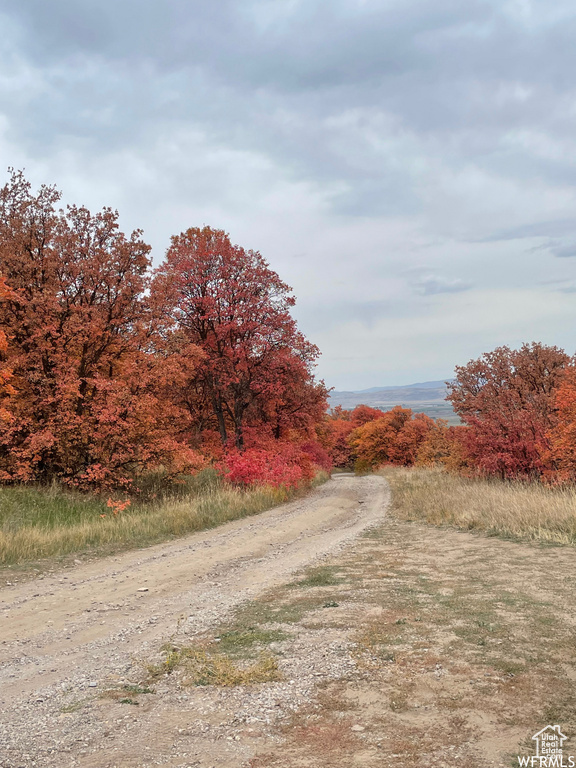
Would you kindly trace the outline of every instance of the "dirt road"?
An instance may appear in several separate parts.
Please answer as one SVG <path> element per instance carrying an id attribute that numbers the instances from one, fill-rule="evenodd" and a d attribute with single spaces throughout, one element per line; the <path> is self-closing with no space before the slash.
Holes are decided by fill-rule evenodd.
<path id="1" fill-rule="evenodd" d="M 138 731 L 147 734 L 145 747 L 130 735 L 135 716 L 117 704 L 121 717 L 98 697 L 113 685 L 127 685 L 136 681 L 141 660 L 156 653 L 161 644 L 177 631 L 194 639 L 222 621 L 234 607 L 273 586 L 287 581 L 294 572 L 342 546 L 367 528 L 382 521 L 388 502 L 388 488 L 380 477 L 339 477 L 332 480 L 308 496 L 260 515 L 173 542 L 77 566 L 71 570 L 0 590 L 0 766 L 6 768 L 89 766 L 96 768 L 135 766 L 237 766 L 241 764 L 225 752 L 190 758 L 183 752 L 166 759 L 166 717 L 173 727 L 178 706 L 168 714 L 160 697 L 138 709 Z"/>

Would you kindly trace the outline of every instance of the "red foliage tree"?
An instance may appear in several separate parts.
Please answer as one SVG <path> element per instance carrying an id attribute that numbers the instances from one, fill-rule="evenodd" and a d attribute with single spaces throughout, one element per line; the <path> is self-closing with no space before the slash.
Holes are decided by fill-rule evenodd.
<path id="1" fill-rule="evenodd" d="M 247 433 L 271 434 L 277 439 L 283 438 L 292 429 L 311 433 L 325 411 L 327 391 L 323 384 L 314 382 L 312 371 L 319 350 L 302 336 L 290 314 L 294 299 L 289 288 L 268 265 L 259 253 L 233 245 L 225 232 L 205 227 L 191 229 L 173 238 L 164 263 L 157 272 L 153 287 L 155 299 L 171 320 L 174 336 L 200 348 L 203 355 L 198 366 L 178 395 L 188 409 L 192 421 L 200 425 L 200 431 L 217 429 L 223 446 L 229 450 L 232 436 L 237 449 L 245 447 Z"/>
<path id="2" fill-rule="evenodd" d="M 329 418 L 324 426 L 322 437 L 322 443 L 329 454 L 332 460 L 333 465 L 338 468 L 348 468 L 352 462 L 352 453 L 349 441 L 350 435 L 355 428 L 354 424 L 348 419 L 340 418 Z"/>
<path id="3" fill-rule="evenodd" d="M 17 394 L 12 384 L 13 376 L 13 370 L 7 365 L 8 345 L 8 340 L 5 332 L 0 327 L 0 423 L 5 422 L 9 422 L 12 418 L 10 411 L 10 400 Z M 0 303 L 9 299 L 16 299 L 15 294 L 8 287 L 5 281 L 5 278 L 0 276 Z"/>
<path id="4" fill-rule="evenodd" d="M 466 432 L 466 449 L 473 464 L 481 472 L 505 477 L 534 476 L 546 471 L 546 458 L 550 449 L 549 435 L 555 423 L 554 398 L 570 359 L 560 348 L 534 343 L 524 345 L 517 351 L 503 346 L 457 369 L 455 381 L 449 385 L 448 399 L 461 419 L 469 428 Z"/>
<path id="5" fill-rule="evenodd" d="M 384 417 L 385 412 L 363 404 L 360 404 L 353 409 L 349 414 L 350 422 L 356 427 L 361 426 L 367 422 L 376 420 Z"/>

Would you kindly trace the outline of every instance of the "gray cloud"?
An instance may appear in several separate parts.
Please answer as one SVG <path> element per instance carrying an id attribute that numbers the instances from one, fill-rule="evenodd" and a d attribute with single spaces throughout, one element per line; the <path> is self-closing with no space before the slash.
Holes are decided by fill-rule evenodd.
<path id="1" fill-rule="evenodd" d="M 485 298 L 486 323 L 475 326 L 479 349 L 514 339 L 521 308 L 514 301 L 545 302 L 544 278 L 571 281 L 576 234 L 573 210 L 576 181 L 576 136 L 573 117 L 576 16 L 570 1 L 516 0 L 326 0 L 115 0 L 3 1 L 0 20 L 0 158 L 5 165 L 24 164 L 36 179 L 56 183 L 80 203 L 117 205 L 131 226 L 144 225 L 159 258 L 173 230 L 204 221 L 228 228 L 248 246 L 261 247 L 302 296 L 300 312 L 305 329 L 321 337 L 346 322 L 372 336 L 375 348 L 384 348 L 384 324 L 397 317 L 413 331 L 413 360 L 426 358 L 417 351 L 431 296 L 439 295 L 447 313 L 471 287 L 492 297 L 507 292 L 496 335 Z M 555 331 L 573 323 L 569 304 L 541 309 L 539 329 L 553 340 Z M 432 379 L 448 375 L 462 348 L 451 345 L 448 329 Z M 332 357 L 323 363 L 325 375 L 344 387 L 347 371 Z M 408 379 L 426 378 L 429 367 L 402 373 Z M 344 273 L 344 286 L 327 285 L 327 275 Z M 364 368 L 373 377 L 383 363 L 372 360 Z M 365 380 L 354 386 L 380 385 L 387 381 Z"/>
<path id="2" fill-rule="evenodd" d="M 551 242 L 546 246 L 550 253 L 559 258 L 571 258 L 576 257 L 576 242 L 572 241 L 573 242 Z"/>
<path id="3" fill-rule="evenodd" d="M 416 291 L 421 294 L 427 296 L 445 293 L 457 293 L 468 290 L 472 288 L 472 283 L 456 278 L 449 279 L 436 275 L 426 275 L 419 279 L 414 286 Z"/>
<path id="4" fill-rule="evenodd" d="M 573 236 L 576 231 L 576 221 L 572 218 L 560 219 L 545 220 L 533 222 L 509 229 L 505 229 L 498 231 L 487 237 L 479 239 L 478 242 L 490 242 L 539 238 L 549 236 L 556 237 Z M 540 250 L 546 246 L 540 245 L 535 248 Z"/>

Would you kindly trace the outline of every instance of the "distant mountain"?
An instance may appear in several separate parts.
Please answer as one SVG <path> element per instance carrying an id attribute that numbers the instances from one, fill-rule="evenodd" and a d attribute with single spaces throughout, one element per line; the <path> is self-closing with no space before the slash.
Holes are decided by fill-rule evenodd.
<path id="1" fill-rule="evenodd" d="M 458 417 L 454 413 L 450 404 L 445 400 L 447 392 L 446 380 L 423 382 L 410 385 L 377 387 L 356 391 L 334 391 L 330 393 L 329 404 L 332 409 L 339 405 L 346 409 L 352 409 L 358 405 L 363 404 L 386 411 L 398 404 L 418 412 L 423 412 L 434 418 L 444 418 L 453 423 L 459 423 Z"/>
<path id="2" fill-rule="evenodd" d="M 374 387 L 362 390 L 354 390 L 353 393 L 356 394 L 402 390 L 411 389 L 437 389 L 441 388 L 445 389 L 445 382 L 448 380 L 439 380 L 437 381 L 430 381 L 407 385 L 396 385 L 380 387 Z"/>

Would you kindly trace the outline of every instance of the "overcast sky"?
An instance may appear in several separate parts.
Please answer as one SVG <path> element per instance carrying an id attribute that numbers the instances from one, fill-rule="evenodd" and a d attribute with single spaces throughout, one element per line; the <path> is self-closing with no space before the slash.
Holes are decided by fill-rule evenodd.
<path id="1" fill-rule="evenodd" d="M 3 0 L 0 13 L 0 166 L 24 167 L 30 181 L 56 183 L 68 202 L 119 208 L 124 229 L 142 227 L 158 264 L 173 233 L 204 224 L 226 229 L 236 243 L 259 251 L 296 292 L 299 327 L 323 350 L 318 372 L 336 389 L 355 389 L 449 377 L 455 366 L 499 345 L 538 340 L 576 351 L 576 8 L 573 0 L 180 0 Z"/>

